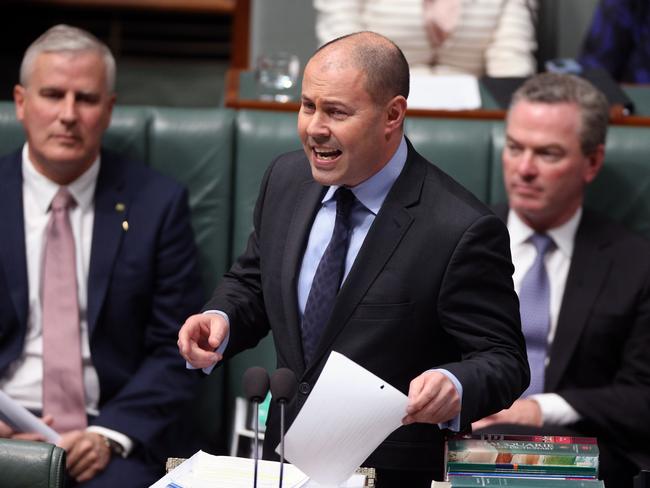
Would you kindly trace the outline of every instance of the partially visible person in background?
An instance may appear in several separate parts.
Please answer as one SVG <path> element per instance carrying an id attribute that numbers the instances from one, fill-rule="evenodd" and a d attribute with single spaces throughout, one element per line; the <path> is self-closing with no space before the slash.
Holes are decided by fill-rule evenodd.
<path id="1" fill-rule="evenodd" d="M 477 76 L 506 77 L 526 77 L 536 72 L 536 62 L 534 54 L 537 47 L 535 31 L 537 0 L 313 0 L 316 11 L 316 34 L 320 45 L 343 35 L 365 30 L 373 31 L 391 38 L 404 52 L 412 72 L 431 72 L 439 74 L 451 74 L 464 73 Z"/>
<path id="2" fill-rule="evenodd" d="M 591 26 L 585 39 L 579 59 L 580 64 L 586 69 L 603 68 L 617 81 L 631 83 L 650 83 L 650 2 L 646 0 L 601 0 L 595 11 Z"/>
<path id="3" fill-rule="evenodd" d="M 24 127 L 27 143 L 0 159 L 0 295 L 0 388 L 24 407 L 41 416 L 61 435 L 58 444 L 66 450 L 68 471 L 74 486 L 138 488 L 150 485 L 164 474 L 164 460 L 153 456 L 156 449 L 169 455 L 178 445 L 162 442 L 162 436 L 180 415 L 182 405 L 191 400 L 199 378 L 187 373 L 176 352 L 176 335 L 183 317 L 200 306 L 203 298 L 186 190 L 175 182 L 136 162 L 100 148 L 103 135 L 110 123 L 114 103 L 115 61 L 107 46 L 86 31 L 60 24 L 48 30 L 28 47 L 21 66 L 20 83 L 13 89 L 17 117 Z M 44 440 L 37 433 L 17 432 L 8 424 L 0 421 L 0 436 Z"/>
<path id="4" fill-rule="evenodd" d="M 531 385 L 511 407 L 474 423 L 473 429 L 487 433 L 543 435 L 568 435 L 597 437 L 600 450 L 599 474 L 608 488 L 631 488 L 633 476 L 642 468 L 650 468 L 650 352 L 650 242 L 583 205 L 585 192 L 603 167 L 608 119 L 608 103 L 604 95 L 586 80 L 572 75 L 543 73 L 531 78 L 516 91 L 507 115 L 506 142 L 503 152 L 503 171 L 508 203 L 494 209 L 507 223 L 515 272 L 513 278 L 520 301 L 521 318 L 531 372 Z"/>

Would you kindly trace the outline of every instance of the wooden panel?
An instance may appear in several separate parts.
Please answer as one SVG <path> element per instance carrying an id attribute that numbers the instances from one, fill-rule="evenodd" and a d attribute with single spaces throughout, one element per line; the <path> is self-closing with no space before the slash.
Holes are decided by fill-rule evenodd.
<path id="1" fill-rule="evenodd" d="M 238 0 L 32 0 L 32 3 L 78 7 L 126 8 L 131 9 L 144 9 L 164 11 L 202 12 L 209 13 L 230 13 L 234 12 Z"/>

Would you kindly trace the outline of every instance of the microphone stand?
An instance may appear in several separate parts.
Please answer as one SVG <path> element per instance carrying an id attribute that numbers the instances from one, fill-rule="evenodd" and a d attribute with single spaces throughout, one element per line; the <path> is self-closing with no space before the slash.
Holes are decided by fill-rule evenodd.
<path id="1" fill-rule="evenodd" d="M 259 410 L 260 402 L 255 401 L 255 414 L 254 437 L 254 482 L 253 486 L 257 488 L 258 469 L 259 451 Z"/>
<path id="2" fill-rule="evenodd" d="M 287 403 L 283 400 L 279 402 L 280 404 L 280 411 L 281 433 L 282 433 L 280 441 L 280 461 L 279 484 L 279 488 L 282 488 L 283 484 L 283 476 L 284 454 L 284 444 L 285 438 L 284 440 L 285 424 L 285 403 Z"/>

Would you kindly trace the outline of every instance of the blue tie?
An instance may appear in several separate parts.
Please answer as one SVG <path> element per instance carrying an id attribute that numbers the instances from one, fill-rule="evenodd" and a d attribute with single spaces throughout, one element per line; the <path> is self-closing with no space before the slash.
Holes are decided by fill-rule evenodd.
<path id="1" fill-rule="evenodd" d="M 312 359 L 324 328 L 330 318 L 338 291 L 342 280 L 350 234 L 350 212 L 355 199 L 354 194 L 346 188 L 341 187 L 335 192 L 336 206 L 336 216 L 334 228 L 331 239 L 317 267 L 305 307 L 302 323 L 302 333 L 303 351 L 306 364 L 309 364 Z"/>
<path id="2" fill-rule="evenodd" d="M 546 253 L 555 247 L 555 243 L 548 235 L 535 233 L 529 240 L 535 246 L 537 253 L 535 260 L 522 281 L 520 292 L 520 308 L 522 327 L 526 342 L 528 358 L 531 374 L 531 381 L 528 389 L 524 392 L 523 397 L 544 392 L 545 363 L 547 355 L 548 335 L 550 320 L 550 284 L 544 261 Z"/>

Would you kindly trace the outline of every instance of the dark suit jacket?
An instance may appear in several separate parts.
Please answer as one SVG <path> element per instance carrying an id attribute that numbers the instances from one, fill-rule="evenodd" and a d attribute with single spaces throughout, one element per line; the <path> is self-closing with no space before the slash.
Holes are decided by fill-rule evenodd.
<path id="1" fill-rule="evenodd" d="M 446 368 L 459 379 L 464 388 L 461 418 L 462 426 L 512 403 L 528 384 L 529 374 L 519 320 L 518 301 L 513 290 L 507 230 L 503 224 L 471 194 L 416 153 L 409 143 L 407 163 L 384 202 L 341 289 L 312 364 L 303 363 L 296 285 L 302 258 L 312 223 L 326 188 L 314 181 L 303 151 L 288 153 L 275 160 L 265 174 L 254 215 L 254 228 L 246 250 L 223 279 L 207 308 L 221 309 L 229 315 L 232 325 L 227 353 L 228 357 L 256 343 L 271 329 L 277 350 L 278 366 L 292 369 L 299 379 L 298 397 L 288 405 L 289 424 L 305 402 L 331 351 L 338 351 L 406 393 L 411 380 L 432 367 Z M 400 428 L 376 450 L 366 464 L 386 468 L 439 469 L 442 464 L 442 435 L 437 426 L 420 424 Z M 279 412 L 273 407 L 267 423 L 265 455 L 269 455 L 279 442 Z"/>
<path id="2" fill-rule="evenodd" d="M 95 193 L 95 213 L 88 283 L 88 307 L 87 311 L 91 356 L 100 384 L 99 416 L 92 423 L 125 433 L 141 447 L 151 445 L 176 416 L 181 404 L 192 396 L 196 377 L 188 374 L 176 347 L 177 332 L 186 317 L 200 308 L 202 297 L 196 250 L 190 223 L 186 191 L 176 183 L 136 162 L 124 160 L 108 152 L 103 152 Z M 28 309 L 28 292 L 23 221 L 21 152 L 0 158 L 0 234 L 2 238 L 0 249 L 0 375 L 4 374 L 11 363 L 21 355 L 25 338 Z M 123 230 L 122 221 L 129 221 L 128 231 Z M 123 211 L 115 206 L 123 203 Z"/>
<path id="3" fill-rule="evenodd" d="M 650 242 L 615 223 L 585 208 L 575 236 L 575 244 L 545 378 L 545 391 L 560 394 L 584 419 L 573 427 L 583 435 L 598 437 L 600 442 L 610 443 L 641 467 L 650 467 L 650 364 Z M 507 206 L 501 206 L 496 211 L 505 221 L 507 217 Z"/>

